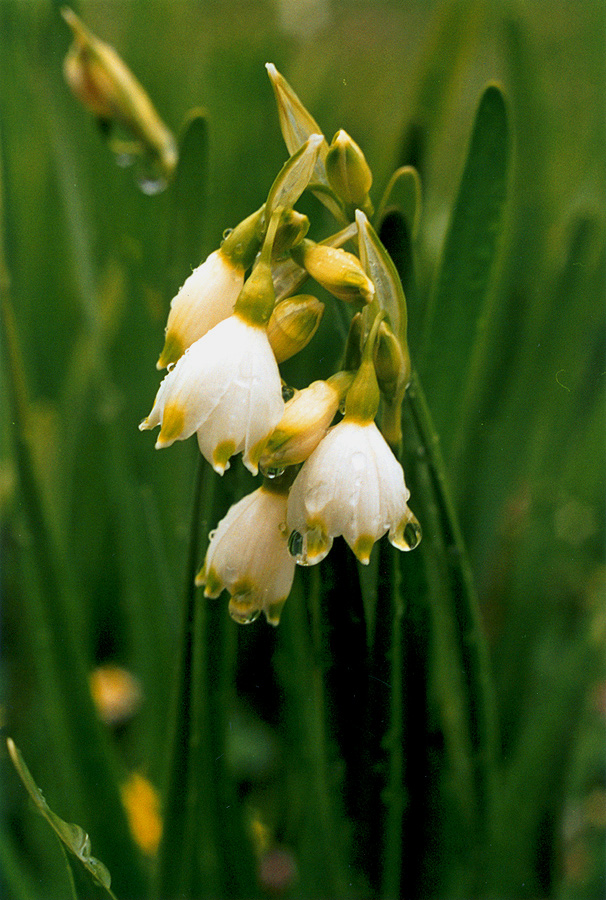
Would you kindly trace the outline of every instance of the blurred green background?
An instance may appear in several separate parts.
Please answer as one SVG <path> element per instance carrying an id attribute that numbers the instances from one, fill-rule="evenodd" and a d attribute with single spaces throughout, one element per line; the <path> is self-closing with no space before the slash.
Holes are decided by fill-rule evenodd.
<path id="1" fill-rule="evenodd" d="M 499 828 L 494 840 L 495 897 L 603 897 L 606 796 L 603 760 L 605 714 L 604 419 L 605 351 L 604 282 L 606 8 L 603 2 L 473 2 L 333 2 L 329 0 L 230 2 L 115 0 L 71 4 L 92 30 L 117 50 L 146 88 L 164 121 L 178 134 L 193 107 L 208 113 L 208 152 L 193 180 L 197 214 L 183 246 L 173 187 L 152 198 L 139 191 L 131 169 L 119 169 L 91 116 L 74 101 L 63 80 L 62 63 L 71 39 L 57 3 L 4 0 L 0 5 L 0 155 L 3 219 L 2 291 L 11 299 L 21 353 L 22 421 L 10 401 L 16 363 L 4 341 L 1 377 L 0 501 L 2 505 L 2 732 L 14 738 L 55 812 L 95 834 L 102 831 L 106 808 L 91 776 L 97 763 L 92 749 L 69 746 L 79 701 L 67 713 L 58 707 L 98 664 L 116 662 L 136 675 L 144 698 L 133 722 L 111 729 L 112 763 L 121 773 L 137 769 L 159 787 L 166 759 L 166 725 L 178 638 L 196 452 L 189 441 L 160 454 L 136 426 L 149 410 L 159 379 L 155 367 L 170 299 L 188 272 L 219 244 L 222 233 L 260 205 L 286 155 L 264 62 L 275 62 L 330 138 L 342 126 L 362 147 L 374 174 L 376 202 L 397 165 L 415 164 L 423 184 L 423 213 L 415 249 L 416 283 L 409 296 L 410 346 L 438 432 L 473 571 L 490 653 L 499 719 Z M 498 80 L 507 96 L 513 140 L 510 199 L 495 278 L 472 344 L 452 309 L 432 345 L 425 318 L 482 88 Z M 271 665 L 285 666 L 281 637 L 260 622 L 248 629 L 233 628 L 239 655 L 238 739 L 232 747 L 234 770 L 288 836 L 297 826 L 282 823 L 285 790 L 296 809 L 301 785 L 288 781 Z M 2 750 L 4 799 L 0 859 L 8 896 L 67 897 L 60 853 L 30 808 Z M 329 314 L 307 359 L 326 375 L 334 364 L 334 317 Z M 221 512 L 253 480 L 234 476 L 226 483 Z M 455 421 L 447 398 L 458 381 L 468 390 Z M 430 875 L 420 873 L 424 896 L 448 896 Z M 119 885 L 128 862 L 108 859 L 98 850 Z M 288 378 L 300 388 L 306 380 L 304 364 L 289 367 Z M 32 460 L 31 481 L 24 484 L 23 453 Z"/>

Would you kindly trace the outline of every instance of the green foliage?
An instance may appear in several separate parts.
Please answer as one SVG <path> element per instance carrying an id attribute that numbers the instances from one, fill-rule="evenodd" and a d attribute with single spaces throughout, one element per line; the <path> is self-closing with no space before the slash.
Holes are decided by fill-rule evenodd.
<path id="1" fill-rule="evenodd" d="M 78 897 L 110 886 L 81 836 L 50 809 L 85 827 L 120 900 L 274 896 L 280 877 L 287 897 L 588 898 L 603 893 L 604 725 L 604 516 L 605 351 L 604 4 L 551 4 L 549 15 L 531 5 L 464 0 L 431 4 L 318 4 L 327 26 L 296 31 L 296 4 L 263 4 L 78 3 L 77 14 L 128 62 L 179 139 L 180 164 L 166 192 L 146 197 L 130 169 L 120 170 L 93 119 L 68 93 L 60 69 L 70 38 L 56 2 L 0 4 L 0 291 L 2 299 L 0 478 L 3 573 L 1 685 L 5 732 L 21 748 L 50 804 L 46 804 L 16 748 L 12 758 L 35 804 L 96 880 L 70 882 Z M 397 554 L 382 541 L 363 571 L 339 540 L 321 566 L 299 571 L 279 627 L 234 625 L 222 600 L 205 600 L 193 586 L 211 528 L 253 482 L 237 463 L 219 484 L 183 444 L 159 454 L 137 431 L 159 381 L 154 370 L 170 297 L 231 226 L 260 206 L 286 157 L 264 62 L 274 59 L 329 137 L 343 126 L 362 148 L 375 175 L 376 230 L 398 269 L 406 295 L 413 378 L 404 402 L 401 458 L 424 541 L 413 553 Z M 5 754 L 0 886 L 17 900 L 69 896 L 62 859 L 32 811 Z M 117 663 L 136 675 L 144 701 L 132 717 L 100 722 L 89 689 L 89 674 L 104 663 Z M 141 851 L 130 829 L 122 788 L 132 772 L 142 772 L 162 795 L 163 834 L 157 851 Z M 330 305 L 311 345 L 282 368 L 285 380 L 302 388 L 311 357 L 329 374 L 337 364 L 343 324 Z M 320 225 L 317 241 L 330 232 L 328 212 L 307 194 L 298 206 Z"/>

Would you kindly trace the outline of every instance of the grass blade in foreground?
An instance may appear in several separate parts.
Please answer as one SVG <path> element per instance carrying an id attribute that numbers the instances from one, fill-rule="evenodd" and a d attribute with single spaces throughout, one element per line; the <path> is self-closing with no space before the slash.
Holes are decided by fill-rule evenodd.
<path id="1" fill-rule="evenodd" d="M 104 888 L 109 895 L 116 900 L 115 896 L 111 890 L 111 881 L 110 874 L 104 864 L 91 855 L 91 847 L 89 837 L 80 826 L 67 823 L 51 810 L 29 771 L 18 749 L 9 737 L 7 743 L 10 756 L 17 772 L 40 814 L 46 819 L 61 841 L 82 864 L 96 884 Z"/>

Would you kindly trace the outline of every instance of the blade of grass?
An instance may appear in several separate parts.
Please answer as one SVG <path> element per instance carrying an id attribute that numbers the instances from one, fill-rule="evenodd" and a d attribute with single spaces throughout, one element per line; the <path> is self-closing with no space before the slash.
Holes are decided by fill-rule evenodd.
<path id="1" fill-rule="evenodd" d="M 470 408 L 476 399 L 478 370 L 483 354 L 483 338 L 491 312 L 494 274 L 503 234 L 509 171 L 509 135 L 507 110 L 503 93 L 497 85 L 488 85 L 480 100 L 463 175 L 445 241 L 439 270 L 428 308 L 419 368 L 427 394 L 431 399 L 432 413 L 443 444 L 443 451 L 451 473 L 458 470 L 455 452 L 460 453 Z"/>
<path id="2" fill-rule="evenodd" d="M 496 754 L 496 716 L 487 650 L 481 625 L 477 597 L 460 529 L 448 487 L 437 435 L 417 376 L 414 372 L 405 403 L 418 447 L 415 463 L 419 509 L 426 518 L 423 554 L 427 553 L 426 570 L 434 632 L 433 661 L 441 703 L 445 738 L 451 749 L 451 761 L 459 782 L 461 808 L 470 816 L 472 860 L 476 880 L 479 876 L 483 842 L 492 811 Z"/>
<path id="3" fill-rule="evenodd" d="M 4 256 L 2 185 L 0 170 L 0 296 L 7 369 L 7 387 L 12 410 L 16 462 L 24 511 L 31 533 L 40 590 L 29 595 L 32 618 L 44 634 L 44 681 L 52 704 L 47 722 L 60 767 L 73 787 L 69 797 L 81 821 L 94 822 L 95 841 L 110 864 L 124 893 L 142 894 L 144 881 L 138 854 L 129 832 L 118 789 L 114 761 L 95 713 L 89 689 L 86 668 L 70 609 L 75 604 L 62 560 L 47 522 L 28 441 L 28 400 L 17 329 L 9 293 L 9 277 Z"/>

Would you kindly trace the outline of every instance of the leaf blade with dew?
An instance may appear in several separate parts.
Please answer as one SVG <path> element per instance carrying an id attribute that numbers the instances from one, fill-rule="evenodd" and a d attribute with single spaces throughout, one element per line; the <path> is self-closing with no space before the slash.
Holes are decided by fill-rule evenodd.
<path id="1" fill-rule="evenodd" d="M 115 900 L 115 896 L 111 890 L 111 877 L 108 869 L 102 862 L 91 855 L 91 845 L 89 836 L 80 826 L 67 822 L 52 811 L 30 772 L 20 752 L 11 738 L 7 738 L 7 745 L 10 757 L 15 769 L 32 800 L 37 810 L 46 820 L 52 828 L 64 846 L 77 858 L 97 884 L 106 890 L 109 895 Z"/>

